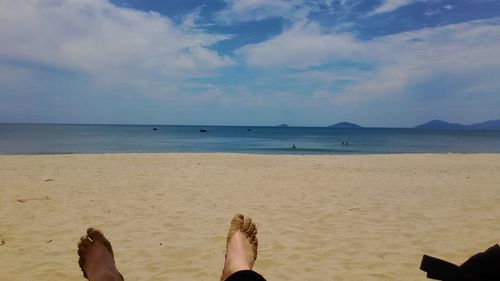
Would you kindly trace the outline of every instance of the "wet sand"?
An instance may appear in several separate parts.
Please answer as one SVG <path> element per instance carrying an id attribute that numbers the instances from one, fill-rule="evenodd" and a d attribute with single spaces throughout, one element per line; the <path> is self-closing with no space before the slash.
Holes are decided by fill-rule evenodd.
<path id="1" fill-rule="evenodd" d="M 76 242 L 89 226 L 100 228 L 112 242 L 118 267 L 127 280 L 218 280 L 222 269 L 227 230 L 230 220 L 235 213 L 240 212 L 253 218 L 259 229 L 259 252 L 255 269 L 270 280 L 426 280 L 425 273 L 419 270 L 420 259 L 424 253 L 460 263 L 472 255 L 500 241 L 500 154 L 444 154 L 345 156 L 287 156 L 231 154 L 97 154 L 90 155 L 0 156 L 0 280 L 83 280 L 77 261 Z"/>

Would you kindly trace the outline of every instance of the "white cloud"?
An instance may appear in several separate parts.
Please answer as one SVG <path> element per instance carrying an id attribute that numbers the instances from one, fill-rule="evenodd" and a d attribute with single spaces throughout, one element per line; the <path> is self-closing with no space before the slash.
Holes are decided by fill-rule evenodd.
<path id="1" fill-rule="evenodd" d="M 419 85 L 425 85 L 426 81 L 430 81 L 440 76 L 447 76 L 459 81 L 465 79 L 469 86 L 486 83 L 491 85 L 483 72 L 500 72 L 500 59 L 496 54 L 500 44 L 500 24 L 496 21 L 478 21 L 473 22 L 449 25 L 444 27 L 430 28 L 383 37 L 367 42 L 358 42 L 363 45 L 357 59 L 361 59 L 371 62 L 378 67 L 374 76 L 367 80 L 354 86 L 339 97 L 353 101 L 357 101 L 389 95 L 399 95 L 409 92 L 410 88 Z M 466 93 L 467 89 L 454 89 Z M 500 87 L 498 84 L 496 89 L 500 91 Z"/>
<path id="2" fill-rule="evenodd" d="M 312 1 L 308 0 L 224 0 L 226 4 L 225 8 L 216 14 L 216 19 L 220 22 L 227 24 L 238 22 L 257 21 L 269 18 L 283 18 L 293 22 L 306 20 L 310 14 L 316 12 L 327 13 L 332 13 L 341 11 L 345 14 L 359 4 L 363 0 L 316 0 Z"/>
<path id="3" fill-rule="evenodd" d="M 351 55 L 359 46 L 351 36 L 347 34 L 322 34 L 318 24 L 307 22 L 299 22 L 292 27 L 281 34 L 267 41 L 260 43 L 245 46 L 236 52 L 243 56 L 248 64 L 261 67 L 286 66 L 290 66 L 300 68 L 322 64 L 334 58 L 340 59 Z"/>
<path id="4" fill-rule="evenodd" d="M 299 80 L 305 83 L 315 84 L 319 82 L 320 83 L 331 84 L 340 81 L 360 81 L 364 80 L 369 77 L 371 71 L 366 71 L 355 69 L 344 69 L 340 70 L 332 70 L 334 71 L 326 70 L 321 71 L 319 70 L 309 70 L 301 71 L 297 73 L 290 75 L 290 78 Z"/>
<path id="5" fill-rule="evenodd" d="M 310 9 L 303 0 L 225 0 L 227 7 L 221 11 L 217 13 L 217 19 L 221 22 L 226 23 L 248 21 L 257 21 L 272 17 L 281 17 L 296 20 L 304 17 L 308 15 Z"/>
<path id="6" fill-rule="evenodd" d="M 290 20 L 292 22 L 307 20 L 311 13 L 318 12 L 329 14 L 336 14 L 337 17 L 341 18 L 354 12 L 356 7 L 363 3 L 363 0 L 316 0 L 312 1 L 306 0 L 224 0 L 226 4 L 226 8 L 216 14 L 216 19 L 220 22 L 228 24 L 235 22 L 257 21 L 269 18 L 282 18 Z M 382 0 L 381 4 L 376 7 L 369 15 L 373 15 L 392 12 L 402 7 L 407 6 L 416 2 L 423 2 L 431 0 Z M 453 5 L 445 5 L 443 9 L 452 9 Z"/>
<path id="7" fill-rule="evenodd" d="M 247 63 L 256 67 L 304 69 L 303 78 L 324 79 L 326 84 L 336 80 L 328 71 L 312 71 L 310 67 L 317 67 L 338 62 L 347 61 L 354 65 L 369 65 L 373 68 L 369 71 L 358 73 L 352 83 L 340 91 L 332 92 L 329 100 L 334 104 L 359 102 L 396 97 L 400 98 L 405 95 L 416 94 L 420 91 L 436 92 L 431 87 L 439 84 L 436 77 L 447 77 L 452 81 L 468 81 L 455 88 L 451 82 L 450 88 L 459 96 L 473 95 L 500 91 L 500 85 L 491 82 L 491 76 L 484 73 L 500 73 L 500 58 L 497 53 L 500 46 L 500 20 L 484 20 L 424 29 L 380 37 L 367 41 L 358 40 L 349 34 L 334 34 L 322 33 L 315 23 L 301 23 L 265 42 L 244 47 L 238 51 Z M 334 73 L 341 78 L 343 73 L 347 78 L 352 70 L 336 69 Z M 439 93 L 441 97 L 450 93 Z"/>
<path id="8" fill-rule="evenodd" d="M 428 9 L 425 13 L 424 11 L 424 15 L 427 16 L 434 16 L 440 13 L 442 11 L 439 9 Z"/>
<path id="9" fill-rule="evenodd" d="M 437 15 L 444 11 L 449 11 L 455 8 L 453 7 L 455 6 L 448 4 L 441 7 L 428 9 L 424 14 L 426 16 L 432 16 Z"/>
<path id="10" fill-rule="evenodd" d="M 382 4 L 376 8 L 373 12 L 373 14 L 377 14 L 391 12 L 396 10 L 404 6 L 406 6 L 415 2 L 419 0 L 384 0 Z"/>
<path id="11" fill-rule="evenodd" d="M 213 44 L 228 37 L 227 36 L 210 34 L 195 29 L 189 24 L 176 26 L 167 18 L 153 12 L 148 13 L 115 6 L 105 0 L 28 0 L 18 1 L 0 0 L 0 37 L 3 41 L 0 45 L 0 59 L 13 61 L 19 64 L 40 64 L 83 73 L 107 83 L 119 83 L 140 85 L 148 82 L 172 86 L 182 80 L 192 76 L 205 75 L 212 70 L 232 63 L 231 59 L 220 55 L 208 47 Z"/>

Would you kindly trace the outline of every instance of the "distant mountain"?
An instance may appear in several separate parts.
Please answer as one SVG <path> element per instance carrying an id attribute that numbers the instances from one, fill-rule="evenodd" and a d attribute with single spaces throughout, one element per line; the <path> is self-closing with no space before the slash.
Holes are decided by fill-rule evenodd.
<path id="1" fill-rule="evenodd" d="M 281 124 L 276 127 L 289 127 L 289 125 L 287 124 Z"/>
<path id="2" fill-rule="evenodd" d="M 417 126 L 414 128 L 425 129 L 464 129 L 467 127 L 461 124 L 451 123 L 445 121 L 439 120 L 433 120 L 426 123 Z"/>
<path id="3" fill-rule="evenodd" d="M 471 124 L 472 125 L 467 125 L 468 128 L 477 129 L 500 129 L 500 119 L 496 120 L 491 120 L 479 123 Z"/>
<path id="4" fill-rule="evenodd" d="M 455 123 L 450 123 L 445 121 L 439 120 L 433 120 L 423 124 L 417 126 L 414 128 L 427 129 L 500 129 L 500 119 L 498 120 L 491 120 L 479 123 L 472 124 L 468 125 L 459 124 Z"/>
<path id="5" fill-rule="evenodd" d="M 348 122 L 340 122 L 330 126 L 328 127 L 333 128 L 362 128 L 362 127 L 356 124 Z"/>

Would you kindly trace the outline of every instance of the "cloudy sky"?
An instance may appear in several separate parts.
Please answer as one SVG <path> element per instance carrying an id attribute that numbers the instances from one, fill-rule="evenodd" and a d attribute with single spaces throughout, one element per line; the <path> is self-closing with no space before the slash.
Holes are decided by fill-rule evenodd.
<path id="1" fill-rule="evenodd" d="M 282 123 L 299 126 L 325 126 L 341 121 L 349 121 L 368 126 L 411 126 L 433 119 L 467 123 L 500 118 L 500 0 L 225 0 L 0 0 L 0 122 L 242 125 L 274 125 Z"/>

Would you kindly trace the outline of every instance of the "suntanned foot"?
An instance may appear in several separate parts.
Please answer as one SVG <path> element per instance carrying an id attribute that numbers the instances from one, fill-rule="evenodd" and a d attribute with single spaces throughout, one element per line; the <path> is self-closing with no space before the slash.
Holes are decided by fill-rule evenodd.
<path id="1" fill-rule="evenodd" d="M 258 238 L 256 237 L 257 233 L 257 228 L 250 218 L 245 218 L 242 214 L 238 214 L 232 219 L 227 238 L 225 261 L 221 277 L 221 281 L 225 280 L 234 273 L 243 270 L 251 270 L 257 257 Z"/>
<path id="2" fill-rule="evenodd" d="M 84 277 L 91 281 L 124 281 L 123 277 L 117 269 L 115 263 L 114 256 L 111 244 L 99 230 L 90 227 L 87 231 L 87 235 L 81 237 L 78 245 L 79 265 L 83 273 Z"/>

